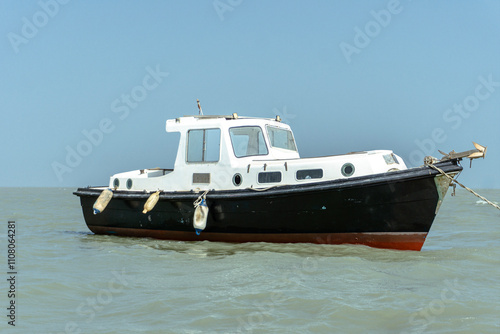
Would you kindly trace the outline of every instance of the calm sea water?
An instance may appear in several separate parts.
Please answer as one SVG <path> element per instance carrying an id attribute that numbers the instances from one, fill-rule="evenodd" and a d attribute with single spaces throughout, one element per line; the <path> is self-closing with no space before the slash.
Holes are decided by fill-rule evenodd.
<path id="1" fill-rule="evenodd" d="M 421 252 L 382 250 L 363 246 L 294 244 L 286 245 L 260 243 L 232 244 L 205 242 L 181 242 L 93 235 L 88 230 L 83 219 L 78 198 L 71 193 L 76 189 L 44 188 L 0 188 L 0 217 L 2 221 L 0 302 L 2 313 L 0 324 L 0 332 L 45 333 L 461 333 L 500 333 L 500 212 L 466 192 L 457 190 L 457 197 L 448 194 Z M 8 325 L 8 313 L 7 220 L 16 221 L 16 327 Z M 500 190 L 481 190 L 481 194 L 493 201 L 500 202 Z"/>

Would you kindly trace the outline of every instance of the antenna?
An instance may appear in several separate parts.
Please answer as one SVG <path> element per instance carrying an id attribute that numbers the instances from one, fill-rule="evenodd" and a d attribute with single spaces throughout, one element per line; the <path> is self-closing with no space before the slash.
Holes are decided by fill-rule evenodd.
<path id="1" fill-rule="evenodd" d="M 197 99 L 197 103 L 199 111 L 199 115 L 203 115 L 202 109 L 200 103 L 199 99 Z"/>

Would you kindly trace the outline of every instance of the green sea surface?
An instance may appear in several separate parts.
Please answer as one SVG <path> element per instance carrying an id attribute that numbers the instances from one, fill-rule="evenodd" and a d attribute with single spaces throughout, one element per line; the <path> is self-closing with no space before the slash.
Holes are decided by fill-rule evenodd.
<path id="1" fill-rule="evenodd" d="M 3 225 L 0 243 L 2 257 L 0 275 L 1 333 L 336 333 L 500 333 L 500 212 L 462 189 L 453 197 L 447 195 L 421 252 L 377 249 L 354 245 L 281 244 L 257 243 L 235 244 L 208 242 L 184 242 L 94 235 L 86 228 L 78 198 L 71 193 L 76 189 L 62 188 L 0 188 L 0 221 Z M 8 221 L 15 221 L 15 260 L 14 271 L 8 268 Z M 495 202 L 500 202 L 500 190 L 478 190 L 482 195 Z M 8 308 L 12 299 L 15 303 L 15 326 L 9 325 Z M 10 276 L 15 276 L 15 298 L 9 298 Z"/>

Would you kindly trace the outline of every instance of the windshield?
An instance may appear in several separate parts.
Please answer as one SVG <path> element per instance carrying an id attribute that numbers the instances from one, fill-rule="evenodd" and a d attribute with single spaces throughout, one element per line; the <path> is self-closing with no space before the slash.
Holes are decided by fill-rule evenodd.
<path id="1" fill-rule="evenodd" d="M 295 143 L 292 132 L 286 129 L 276 127 L 272 126 L 267 126 L 267 130 L 269 139 L 271 146 L 288 150 L 297 151 Z"/>
<path id="2" fill-rule="evenodd" d="M 262 131 L 260 127 L 256 126 L 246 126 L 244 127 L 239 127 L 229 128 L 230 136 L 235 156 L 239 158 L 248 156 L 263 155 L 267 155 L 268 151 Z"/>

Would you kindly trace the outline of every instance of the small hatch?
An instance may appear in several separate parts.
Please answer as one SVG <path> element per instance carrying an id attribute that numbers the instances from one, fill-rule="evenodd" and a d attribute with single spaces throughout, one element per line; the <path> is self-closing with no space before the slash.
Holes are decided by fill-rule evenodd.
<path id="1" fill-rule="evenodd" d="M 261 183 L 277 183 L 281 182 L 282 177 L 281 172 L 277 171 L 273 172 L 260 172 L 258 175 L 258 182 Z"/>
<path id="2" fill-rule="evenodd" d="M 193 173 L 193 178 L 192 183 L 195 184 L 209 184 L 210 182 L 210 173 Z"/>

